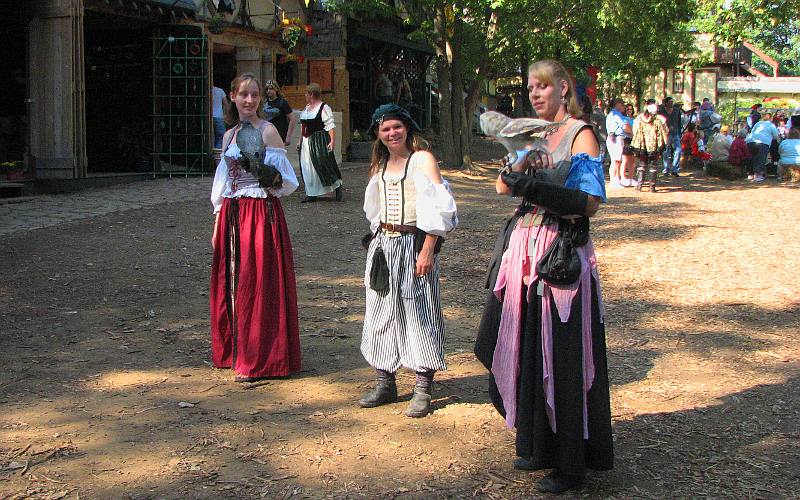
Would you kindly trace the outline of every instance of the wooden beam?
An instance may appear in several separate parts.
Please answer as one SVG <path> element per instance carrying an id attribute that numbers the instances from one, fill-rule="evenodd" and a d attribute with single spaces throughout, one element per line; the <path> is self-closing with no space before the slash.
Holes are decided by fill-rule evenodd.
<path id="1" fill-rule="evenodd" d="M 758 56 L 773 68 L 773 77 L 779 77 L 779 69 L 780 63 L 766 54 L 762 51 L 750 43 L 744 40 L 743 45 Z M 760 74 L 766 77 L 766 75 L 762 73 Z"/>

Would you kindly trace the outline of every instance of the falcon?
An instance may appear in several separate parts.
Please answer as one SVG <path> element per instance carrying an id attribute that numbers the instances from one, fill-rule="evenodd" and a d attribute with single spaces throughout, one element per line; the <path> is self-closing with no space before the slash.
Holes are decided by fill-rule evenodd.
<path id="1" fill-rule="evenodd" d="M 547 152 L 546 143 L 546 138 L 561 126 L 563 122 L 554 122 L 533 118 L 520 118 L 512 119 L 501 113 L 493 111 L 487 111 L 480 115 L 480 125 L 485 135 L 495 137 L 508 151 L 506 158 L 507 165 L 513 165 L 518 159 L 518 152 L 537 150 Z"/>

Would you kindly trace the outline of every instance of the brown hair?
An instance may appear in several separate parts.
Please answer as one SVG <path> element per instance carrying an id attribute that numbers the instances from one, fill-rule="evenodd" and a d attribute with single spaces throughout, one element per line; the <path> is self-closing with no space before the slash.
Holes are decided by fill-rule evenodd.
<path id="1" fill-rule="evenodd" d="M 276 80 L 266 80 L 264 86 L 264 94 L 266 97 L 267 89 L 271 88 L 275 90 L 278 97 L 283 97 L 282 91 L 280 86 Z"/>
<path id="2" fill-rule="evenodd" d="M 306 89 L 306 93 L 313 95 L 315 98 L 320 99 L 321 97 L 321 86 L 318 84 L 313 82 L 309 84 L 308 85 Z"/>
<path id="3" fill-rule="evenodd" d="M 789 131 L 787 137 L 787 138 L 792 139 L 800 139 L 800 128 L 795 127 L 791 127 Z"/>
<path id="4" fill-rule="evenodd" d="M 262 92 L 262 85 L 256 76 L 251 73 L 242 73 L 232 80 L 230 90 L 231 94 L 237 94 L 242 84 L 252 82 L 256 84 L 260 95 Z M 238 110 L 234 102 L 225 112 L 225 122 L 230 126 L 238 125 L 240 121 Z M 258 117 L 262 117 L 262 111 L 261 109 L 264 97 L 262 93 L 256 109 Z"/>
<path id="5" fill-rule="evenodd" d="M 582 112 L 577 100 L 572 77 L 561 63 L 555 60 L 548 59 L 535 62 L 530 65 L 528 69 L 528 73 L 546 84 L 556 86 L 556 82 L 565 81 L 567 84 L 567 91 L 564 97 L 566 104 L 566 109 L 569 114 L 576 117 L 581 116 Z"/>
<path id="6" fill-rule="evenodd" d="M 389 160 L 389 153 L 388 149 L 382 142 L 379 137 L 373 143 L 372 153 L 368 173 L 369 177 L 377 173 L 381 167 Z M 405 143 L 406 148 L 413 152 L 424 150 L 427 151 L 430 149 L 430 145 L 426 139 L 419 133 L 415 131 L 411 128 L 410 124 L 400 118 L 390 118 L 402 121 L 407 130 L 407 137 Z M 379 128 L 378 126 L 376 129 L 376 135 Z"/>

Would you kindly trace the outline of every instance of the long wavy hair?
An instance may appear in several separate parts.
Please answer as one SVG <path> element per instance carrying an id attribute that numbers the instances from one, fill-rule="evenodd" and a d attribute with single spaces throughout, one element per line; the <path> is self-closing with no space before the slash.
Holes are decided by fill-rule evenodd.
<path id="1" fill-rule="evenodd" d="M 529 76 L 533 76 L 538 80 L 558 88 L 557 83 L 563 80 L 567 82 L 567 92 L 565 96 L 567 112 L 574 117 L 579 117 L 583 114 L 581 108 L 578 103 L 572 77 L 560 61 L 545 59 L 533 63 L 529 66 L 528 71 Z"/>
<path id="2" fill-rule="evenodd" d="M 243 83 L 254 82 L 259 90 L 260 96 L 260 100 L 256 108 L 257 114 L 260 118 L 263 118 L 262 111 L 262 107 L 264 99 L 263 87 L 257 77 L 251 73 L 242 73 L 232 80 L 230 90 L 232 94 L 237 94 Z M 235 103 L 233 101 L 225 113 L 224 120 L 230 126 L 234 126 L 239 124 L 240 120 L 239 113 Z"/>
<path id="3" fill-rule="evenodd" d="M 280 86 L 276 80 L 266 80 L 263 92 L 265 99 L 267 95 L 267 91 L 270 87 L 276 91 L 276 96 L 280 98 L 284 97 Z"/>
<path id="4" fill-rule="evenodd" d="M 370 178 L 379 171 L 382 166 L 389 160 L 389 151 L 378 136 L 373 143 L 372 153 L 368 173 Z M 412 129 L 409 122 L 400 118 L 391 118 L 401 120 L 407 129 L 407 137 L 404 145 L 411 151 L 414 152 L 423 150 L 426 151 L 430 150 L 430 143 L 420 134 Z M 376 128 L 374 132 L 377 137 L 380 124 Z"/>

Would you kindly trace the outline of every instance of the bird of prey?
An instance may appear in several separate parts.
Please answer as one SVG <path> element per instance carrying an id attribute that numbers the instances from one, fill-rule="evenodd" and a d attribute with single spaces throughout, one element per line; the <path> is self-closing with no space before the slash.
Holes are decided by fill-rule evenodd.
<path id="1" fill-rule="evenodd" d="M 553 122 L 532 118 L 520 118 L 512 119 L 501 113 L 493 111 L 487 111 L 480 115 L 481 128 L 486 135 L 494 137 L 505 147 L 508 152 L 506 159 L 509 165 L 516 163 L 519 151 L 530 151 L 534 150 L 547 151 L 545 139 L 562 125 L 565 120 L 561 122 Z"/>

